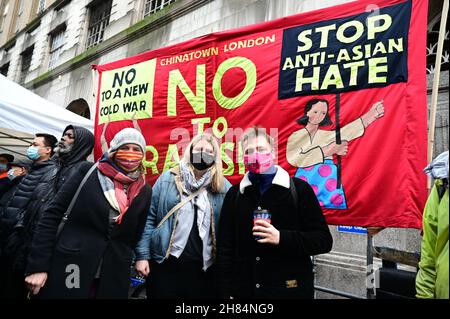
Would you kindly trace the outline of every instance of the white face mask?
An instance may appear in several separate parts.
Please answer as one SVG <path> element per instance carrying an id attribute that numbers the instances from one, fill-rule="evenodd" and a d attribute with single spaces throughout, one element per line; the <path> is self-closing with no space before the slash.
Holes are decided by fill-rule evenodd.
<path id="1" fill-rule="evenodd" d="M 8 177 L 11 181 L 15 179 L 17 177 L 14 173 L 15 170 L 14 169 L 10 169 L 8 172 Z"/>

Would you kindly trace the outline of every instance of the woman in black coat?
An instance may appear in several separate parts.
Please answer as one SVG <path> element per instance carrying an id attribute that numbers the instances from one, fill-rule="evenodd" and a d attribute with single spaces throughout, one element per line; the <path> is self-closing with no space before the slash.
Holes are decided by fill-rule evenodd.
<path id="1" fill-rule="evenodd" d="M 132 251 L 144 228 L 147 214 L 151 201 L 151 187 L 145 183 L 142 162 L 146 146 L 145 139 L 139 131 L 128 127 L 114 136 L 109 150 L 98 163 L 98 167 L 93 170 L 82 188 L 70 214 L 58 238 L 56 238 L 57 229 L 69 205 L 78 186 L 71 183 L 65 183 L 40 220 L 28 260 L 26 283 L 31 293 L 39 298 L 115 298 L 126 299 L 128 295 L 130 268 L 132 261 Z M 85 175 L 88 170 L 84 169 L 78 173 Z"/>
<path id="2" fill-rule="evenodd" d="M 220 218 L 217 245 L 217 279 L 221 298 L 280 298 L 284 299 L 297 298 L 314 298 L 312 263 L 310 256 L 329 252 L 332 247 L 332 238 L 317 199 L 310 185 L 299 179 L 291 179 L 287 171 L 274 164 L 273 141 L 262 129 L 251 128 L 243 135 L 242 144 L 244 151 L 244 163 L 249 171 L 238 185 L 234 185 L 227 193 L 223 204 Z M 260 219 L 254 221 L 254 216 Z"/>

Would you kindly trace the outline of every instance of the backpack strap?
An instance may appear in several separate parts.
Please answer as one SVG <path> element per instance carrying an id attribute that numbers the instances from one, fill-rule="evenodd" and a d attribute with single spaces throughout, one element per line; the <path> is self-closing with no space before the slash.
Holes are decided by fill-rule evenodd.
<path id="1" fill-rule="evenodd" d="M 207 188 L 204 187 L 202 187 L 193 193 L 173 207 L 163 218 L 158 224 L 157 227 L 158 228 L 177 211 L 182 207 L 189 202 L 200 193 Z"/>
<path id="2" fill-rule="evenodd" d="M 96 169 L 98 165 L 97 161 L 88 171 L 79 185 L 70 203 L 68 208 L 65 213 L 58 227 L 56 235 L 56 238 L 58 238 L 63 229 L 64 226 L 69 216 L 82 189 L 87 180 L 95 169 Z"/>

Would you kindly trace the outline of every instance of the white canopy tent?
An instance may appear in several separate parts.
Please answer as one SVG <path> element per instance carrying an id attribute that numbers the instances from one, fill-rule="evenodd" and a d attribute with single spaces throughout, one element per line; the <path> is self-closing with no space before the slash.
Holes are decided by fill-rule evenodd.
<path id="1" fill-rule="evenodd" d="M 53 135 L 59 139 L 65 127 L 70 124 L 85 127 L 93 132 L 94 122 L 63 108 L 49 101 L 30 91 L 0 74 L 0 153 L 8 153 L 18 158 L 24 156 L 28 147 L 36 133 L 48 133 Z"/>

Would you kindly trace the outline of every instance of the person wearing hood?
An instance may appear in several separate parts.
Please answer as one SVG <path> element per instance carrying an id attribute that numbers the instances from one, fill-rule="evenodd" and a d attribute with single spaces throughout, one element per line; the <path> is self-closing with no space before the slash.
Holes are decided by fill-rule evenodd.
<path id="1" fill-rule="evenodd" d="M 419 269 L 416 278 L 416 297 L 422 299 L 449 299 L 449 186 L 448 182 L 449 178 L 449 152 L 447 151 L 441 154 L 424 169 L 425 173 L 434 179 L 434 185 L 428 198 L 423 215 L 423 236 L 421 248 L 421 256 L 419 264 Z"/>
<path id="2" fill-rule="evenodd" d="M 93 164 L 86 163 L 88 157 L 92 152 L 94 145 L 94 136 L 88 129 L 74 125 L 70 125 L 66 127 L 60 140 L 54 149 L 55 153 L 54 159 L 58 167 L 58 171 L 54 183 L 54 188 L 56 193 L 61 188 L 66 181 L 71 181 L 72 177 L 82 166 L 87 165 L 89 166 Z M 80 181 L 72 181 L 77 183 Z"/>
<path id="3" fill-rule="evenodd" d="M 116 134 L 112 140 L 108 152 L 104 154 L 96 166 L 88 170 L 81 170 L 76 173 L 86 178 L 82 184 L 64 183 L 54 199 L 48 206 L 39 222 L 28 259 L 25 281 L 31 295 L 45 299 L 126 299 L 128 295 L 130 269 L 132 261 L 132 251 L 142 232 L 151 202 L 152 189 L 144 180 L 145 171 L 142 163 L 146 147 L 146 141 L 140 132 L 132 128 L 125 128 Z M 72 202 L 71 214 L 65 218 L 64 228 L 60 228 L 60 223 Z M 72 275 L 71 285 L 67 285 L 69 275 Z M 67 265 L 76 265 L 69 271 Z"/>
<path id="4" fill-rule="evenodd" d="M 17 286 L 20 285 L 19 292 L 26 291 L 23 281 L 23 277 L 27 259 L 36 226 L 44 210 L 56 195 L 58 191 L 66 182 L 78 185 L 83 177 L 76 173 L 89 169 L 94 164 L 87 161 L 87 157 L 91 154 L 94 144 L 94 136 L 90 131 L 82 127 L 68 125 L 64 130 L 60 141 L 56 144 L 57 140 L 52 141 L 51 163 L 53 163 L 53 168 L 51 176 L 42 180 L 41 186 L 39 192 L 40 204 L 34 208 L 26 210 L 20 217 L 6 241 L 6 250 L 9 256 L 11 265 L 10 266 L 17 275 L 21 273 L 20 281 L 15 280 Z M 23 296 L 18 294 L 9 296 L 12 298 Z"/>
<path id="5" fill-rule="evenodd" d="M 3 234 L 1 235 L 7 238 L 2 251 L 2 257 L 7 266 L 7 271 L 0 274 L 0 276 L 4 276 L 6 284 L 1 287 L 0 296 L 16 299 L 17 298 L 21 299 L 26 297 L 26 288 L 23 281 L 26 254 L 32 238 L 35 226 L 35 221 L 39 218 L 43 208 L 49 200 L 48 195 L 51 189 L 51 183 L 56 173 L 56 169 L 55 162 L 50 158 L 54 155 L 53 150 L 57 140 L 53 135 L 42 133 L 38 133 L 35 137 L 31 145 L 27 150 L 27 157 L 33 162 L 28 173 L 20 182 L 8 202 L 0 212 L 1 217 L 0 222 Z"/>
<path id="6" fill-rule="evenodd" d="M 8 171 L 10 168 L 10 163 L 14 161 L 14 156 L 7 154 L 3 153 L 5 154 L 0 154 L 0 197 L 1 199 L 2 195 L 8 191 L 12 184 L 10 179 L 8 177 Z"/>

